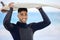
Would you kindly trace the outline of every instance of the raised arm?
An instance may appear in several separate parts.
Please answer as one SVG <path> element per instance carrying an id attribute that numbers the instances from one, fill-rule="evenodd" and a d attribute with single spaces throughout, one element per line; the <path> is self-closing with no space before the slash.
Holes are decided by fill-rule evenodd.
<path id="1" fill-rule="evenodd" d="M 12 28 L 13 28 L 14 24 L 11 23 L 11 18 L 13 10 L 12 4 L 10 8 L 10 9 L 7 13 L 3 21 L 3 24 L 6 29 L 9 30 Z"/>
<path id="2" fill-rule="evenodd" d="M 41 13 L 43 20 L 43 22 L 46 22 L 46 24 L 50 24 L 51 22 L 47 15 L 46 14 L 41 7 L 39 10 L 40 14 Z"/>
<path id="3" fill-rule="evenodd" d="M 31 27 L 34 31 L 45 28 L 47 26 L 51 23 L 48 17 L 45 12 L 44 12 L 42 8 L 40 8 L 39 11 L 40 12 L 43 19 L 43 21 L 42 22 L 34 23 L 31 24 Z"/>

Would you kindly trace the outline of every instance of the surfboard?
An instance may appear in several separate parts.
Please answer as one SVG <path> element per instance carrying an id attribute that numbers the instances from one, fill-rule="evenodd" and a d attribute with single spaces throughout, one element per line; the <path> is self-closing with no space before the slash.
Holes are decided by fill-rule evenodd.
<path id="1" fill-rule="evenodd" d="M 44 3 L 46 4 L 40 3 L 22 3 L 16 2 L 18 3 L 14 3 L 14 5 L 13 9 L 14 11 L 19 9 L 17 8 L 31 8 L 42 7 L 40 6 L 45 7 L 47 6 L 56 8 L 60 9 L 60 5 L 55 4 L 51 3 L 46 3 L 48 4 Z M 9 10 L 9 6 L 8 5 L 4 5 L 3 7 L 5 10 Z M 1 9 L 0 8 L 0 10 L 1 10 Z"/>

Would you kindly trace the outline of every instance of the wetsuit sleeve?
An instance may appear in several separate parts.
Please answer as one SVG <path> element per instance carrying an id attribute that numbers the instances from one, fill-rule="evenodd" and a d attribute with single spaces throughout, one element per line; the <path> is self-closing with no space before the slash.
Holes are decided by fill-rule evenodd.
<path id="1" fill-rule="evenodd" d="M 12 28 L 13 28 L 13 26 L 14 24 L 9 21 L 11 21 L 12 11 L 13 13 L 13 8 L 10 8 L 10 9 L 7 13 L 3 21 L 3 24 L 6 29 L 9 30 Z"/>
<path id="2" fill-rule="evenodd" d="M 39 11 L 40 12 L 43 19 L 43 21 L 41 22 L 35 23 L 31 23 L 32 26 L 31 27 L 34 31 L 45 28 L 47 26 L 51 23 L 48 17 L 45 12 L 44 12 L 42 8 L 40 8 Z"/>

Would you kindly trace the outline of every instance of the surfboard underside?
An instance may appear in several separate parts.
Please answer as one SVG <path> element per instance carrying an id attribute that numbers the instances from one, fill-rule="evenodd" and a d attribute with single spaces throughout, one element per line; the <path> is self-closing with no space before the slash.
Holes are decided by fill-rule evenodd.
<path id="1" fill-rule="evenodd" d="M 14 5 L 13 9 L 16 10 L 19 8 L 32 8 L 40 7 L 43 6 L 41 7 L 46 6 L 57 8 L 60 9 L 60 5 L 55 4 L 51 4 L 50 2 L 50 4 L 46 4 L 36 3 L 18 3 L 14 4 Z M 5 4 L 4 9 L 9 10 L 9 6 L 7 4 L 6 6 Z"/>

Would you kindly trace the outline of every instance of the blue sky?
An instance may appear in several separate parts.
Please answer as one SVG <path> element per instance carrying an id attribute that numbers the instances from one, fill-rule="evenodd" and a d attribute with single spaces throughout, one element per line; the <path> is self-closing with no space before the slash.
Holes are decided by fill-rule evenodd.
<path id="1" fill-rule="evenodd" d="M 60 9 L 49 7 L 43 7 L 44 10 L 50 19 L 51 20 L 51 24 L 45 28 L 41 30 L 36 31 L 33 37 L 34 40 L 60 40 L 59 36 L 60 38 Z M 13 40 L 13 39 L 10 33 L 4 28 L 3 24 L 3 20 L 6 14 L 5 14 L 1 12 L 0 13 L 0 40 Z M 36 22 L 38 22 L 43 21 L 43 20 L 39 12 L 36 8 L 30 8 L 32 9 L 28 9 L 28 19 L 27 23 Z M 11 22 L 16 23 L 18 21 L 17 14 L 18 14 L 17 11 L 14 11 L 13 13 Z M 36 1 L 39 2 L 52 2 L 56 3 L 60 4 L 59 1 L 60 3 L 60 0 L 41 0 L 43 1 L 37 0 L 36 0 L 31 1 L 37 3 L 36 2 Z M 12 1 L 12 0 L 1 0 L 1 1 L 5 1 L 3 2 L 8 3 Z M 23 0 L 20 0 L 21 3 L 22 2 L 32 2 L 30 1 L 32 0 L 25 0 L 27 1 Z M 17 0 L 13 0 L 14 1 L 14 2 L 18 2 L 19 0 L 16 1 Z M 0 6 L 1 6 L 1 5 L 0 4 Z"/>

